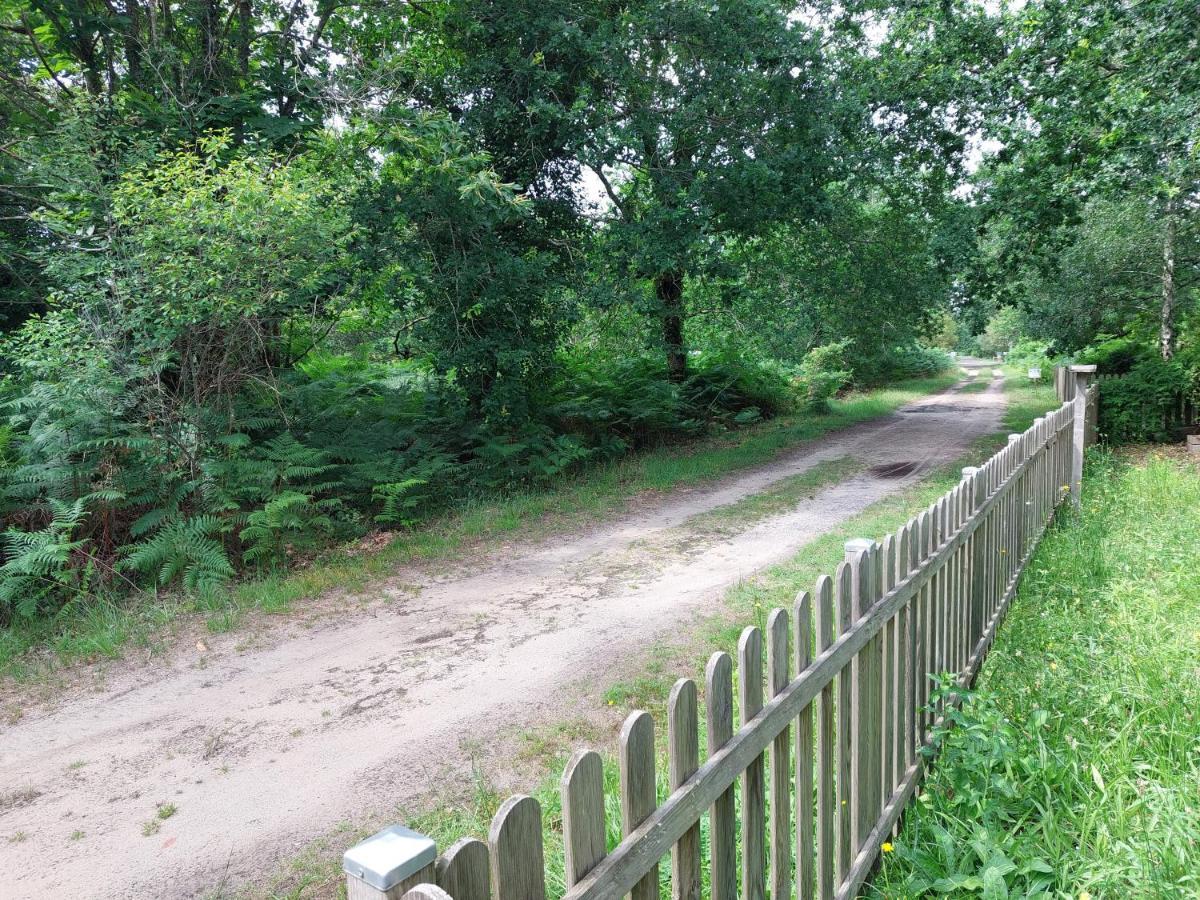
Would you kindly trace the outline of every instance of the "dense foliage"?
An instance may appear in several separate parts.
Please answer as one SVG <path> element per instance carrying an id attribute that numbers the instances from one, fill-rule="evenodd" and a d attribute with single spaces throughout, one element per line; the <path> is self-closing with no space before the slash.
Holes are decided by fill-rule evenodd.
<path id="1" fill-rule="evenodd" d="M 1113 390 L 1113 436 L 1153 436 L 1130 410 L 1191 383 L 1198 238 L 1195 38 L 1181 0 L 1112 5 L 1085 0 L 998 10 L 969 0 L 832 4 L 651 2 L 258 3 L 228 0 L 0 0 L 0 516 L 5 533 L 0 575 L 0 622 L 43 615 L 109 591 L 169 584 L 214 592 L 240 569 L 268 570 L 374 528 L 408 528 L 471 496 L 529 486 L 635 449 L 821 408 L 841 388 L 940 370 L 948 359 L 931 345 L 1061 356 L 1117 336 L 1176 361 L 1130 367 L 1140 386 Z"/>

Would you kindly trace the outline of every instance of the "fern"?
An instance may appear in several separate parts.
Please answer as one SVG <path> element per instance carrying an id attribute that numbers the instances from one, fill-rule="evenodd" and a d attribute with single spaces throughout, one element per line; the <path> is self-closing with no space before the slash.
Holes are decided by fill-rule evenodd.
<path id="1" fill-rule="evenodd" d="M 375 485 L 373 489 L 373 499 L 382 502 L 382 509 L 374 518 L 377 523 L 398 525 L 409 528 L 419 520 L 415 512 L 426 499 L 424 494 L 416 493 L 415 488 L 427 486 L 428 480 L 421 478 L 408 478 L 400 481 Z"/>
<path id="2" fill-rule="evenodd" d="M 148 574 L 153 573 L 160 584 L 167 585 L 179 578 L 186 589 L 201 594 L 209 594 L 224 585 L 235 574 L 221 543 L 212 536 L 221 531 L 223 522 L 215 516 L 201 515 L 167 524 L 156 532 L 152 538 L 132 548 L 123 563 L 125 568 Z"/>
<path id="3" fill-rule="evenodd" d="M 79 587 L 78 573 L 71 569 L 72 557 L 87 544 L 87 539 L 72 539 L 73 534 L 85 517 L 84 500 L 80 498 L 69 504 L 51 498 L 49 502 L 53 517 L 45 528 L 32 532 L 10 529 L 4 533 L 3 540 L 8 561 L 0 568 L 0 615 L 6 621 L 16 618 L 33 619 L 47 600 L 63 600 Z"/>
<path id="4" fill-rule="evenodd" d="M 308 547 L 320 537 L 329 534 L 333 528 L 333 521 L 329 514 L 341 506 L 340 501 L 331 499 L 316 501 L 310 495 L 296 491 L 284 491 L 266 503 L 263 508 L 250 514 L 247 519 L 247 527 L 240 532 L 240 539 L 249 546 L 243 553 L 244 561 L 260 563 L 277 560 L 286 555 L 288 545 Z"/>

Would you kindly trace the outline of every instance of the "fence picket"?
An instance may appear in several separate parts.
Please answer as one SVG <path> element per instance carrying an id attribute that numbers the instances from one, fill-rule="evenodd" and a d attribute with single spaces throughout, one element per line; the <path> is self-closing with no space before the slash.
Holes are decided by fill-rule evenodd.
<path id="1" fill-rule="evenodd" d="M 716 801 L 710 810 L 710 885 L 713 900 L 735 900 L 737 893 L 737 877 L 734 790 L 732 784 Z M 732 660 L 728 654 L 719 651 L 711 656 L 706 670 L 707 731 L 708 754 L 711 758 L 733 735 L 733 715 Z"/>
<path id="2" fill-rule="evenodd" d="M 854 664 L 843 666 L 837 677 L 837 788 L 836 801 L 837 823 L 837 852 L 836 881 L 840 884 L 847 874 L 853 860 L 852 845 L 852 830 L 853 808 L 851 804 L 852 751 L 851 742 L 852 709 L 854 690 Z M 837 568 L 834 581 L 839 637 L 849 631 L 853 621 L 852 572 L 848 563 L 842 562 Z"/>
<path id="3" fill-rule="evenodd" d="M 643 711 L 636 711 L 626 718 L 619 739 L 619 758 L 623 833 L 628 837 L 653 811 L 657 805 L 655 762 L 654 729 L 652 716 Z M 633 900 L 658 900 L 658 865 L 654 864 L 637 882 L 629 896 Z"/>
<path id="4" fill-rule="evenodd" d="M 911 743 L 911 728 L 912 716 L 909 707 L 910 698 L 908 670 L 911 614 L 912 604 L 903 606 L 896 616 L 897 638 L 896 642 L 894 703 L 896 712 L 895 735 L 895 756 L 897 771 L 893 790 L 909 767 L 909 747 Z M 896 583 L 904 582 L 910 571 L 910 548 L 911 522 L 901 527 L 898 533 L 896 567 Z"/>
<path id="5" fill-rule="evenodd" d="M 502 805 L 493 819 L 489 836 L 489 847 L 491 856 L 492 890 L 494 900 L 545 900 L 545 886 L 541 812 L 539 803 L 532 797 L 520 795 L 511 798 Z"/>
<path id="6" fill-rule="evenodd" d="M 891 795 L 895 784 L 894 732 L 896 717 L 896 705 L 894 701 L 895 682 L 896 625 L 898 617 L 894 616 L 888 620 L 882 633 L 881 675 L 882 681 L 880 700 L 882 712 L 882 732 L 879 745 L 881 760 L 881 791 L 878 805 L 881 809 Z M 880 555 L 880 573 L 882 581 L 877 597 L 881 597 L 895 586 L 896 537 L 890 534 L 883 539 Z"/>
<path id="7" fill-rule="evenodd" d="M 814 834 L 814 765 L 813 704 L 808 704 L 796 720 L 795 749 L 796 880 L 798 900 L 813 900 L 815 879 Z M 812 604 L 808 592 L 800 592 L 795 603 L 793 613 L 795 671 L 798 675 L 806 669 L 811 660 L 812 634 Z"/>
<path id="8" fill-rule="evenodd" d="M 471 838 L 463 838 L 450 847 L 436 862 L 436 878 L 438 886 L 454 900 L 488 900 L 490 891 L 490 871 L 488 847 L 484 842 Z"/>
<path id="9" fill-rule="evenodd" d="M 769 852 L 771 896 L 781 898 L 791 896 L 791 789 L 790 729 L 785 728 L 774 738 L 769 757 Z M 767 618 L 767 684 L 769 695 L 773 698 L 782 692 L 789 682 L 789 613 L 781 608 L 774 608 Z"/>
<path id="10" fill-rule="evenodd" d="M 760 753 L 742 773 L 742 798 L 741 821 L 742 847 L 742 891 L 740 896 L 746 900 L 763 900 L 765 893 L 765 812 L 764 758 Z M 739 644 L 739 696 L 741 721 L 743 729 L 763 707 L 763 673 L 762 634 L 758 628 L 751 626 L 743 630 Z"/>
<path id="11" fill-rule="evenodd" d="M 457 898 L 452 896 L 438 886 L 427 884 L 421 884 L 408 891 L 403 895 L 402 900 L 457 900 Z"/>
<path id="12" fill-rule="evenodd" d="M 603 789 L 604 785 L 603 766 L 600 756 L 593 751 L 577 751 L 570 760 L 561 780 L 566 886 L 570 888 L 584 877 L 606 854 L 606 834 Z M 455 893 L 455 900 L 461 900 Z"/>
<path id="13" fill-rule="evenodd" d="M 670 788 L 676 791 L 697 770 L 699 763 L 698 736 L 698 710 L 696 685 L 689 679 L 680 679 L 673 687 L 668 700 L 668 747 Z M 701 888 L 700 863 L 700 824 L 698 820 L 678 841 L 672 851 L 672 900 L 699 900 Z"/>
<path id="14" fill-rule="evenodd" d="M 834 682 L 830 681 L 821 691 L 817 727 L 818 731 L 817 772 L 818 783 L 817 800 L 817 893 L 821 900 L 830 900 L 834 894 L 837 853 L 838 820 L 835 789 L 837 774 L 835 770 L 835 705 Z M 817 654 L 825 652 L 834 642 L 837 630 L 833 601 L 833 581 L 824 575 L 817 579 L 814 587 L 817 609 Z"/>

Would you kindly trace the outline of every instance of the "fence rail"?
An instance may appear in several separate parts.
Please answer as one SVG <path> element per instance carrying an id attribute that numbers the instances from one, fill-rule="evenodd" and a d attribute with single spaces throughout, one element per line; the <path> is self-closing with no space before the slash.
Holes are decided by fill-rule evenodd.
<path id="1" fill-rule="evenodd" d="M 623 838 L 611 851 L 606 845 L 606 802 L 601 758 L 590 749 L 573 755 L 561 780 L 567 900 L 650 900 L 660 895 L 659 868 L 668 857 L 672 898 L 700 898 L 703 886 L 714 900 L 773 897 L 850 898 L 857 894 L 923 777 L 926 748 L 945 710 L 932 700 L 933 679 L 945 672 L 965 687 L 975 677 L 1014 594 L 1021 572 L 1058 507 L 1080 478 L 1083 448 L 1094 439 L 1097 389 L 1079 372 L 1084 391 L 1034 423 L 979 468 L 965 469 L 958 485 L 882 541 L 852 541 L 832 577 L 823 576 L 788 609 L 773 609 L 764 628 L 747 627 L 736 650 L 738 730 L 734 724 L 734 659 L 718 652 L 708 662 L 704 687 L 707 758 L 700 757 L 699 687 L 688 678 L 675 683 L 667 704 L 667 773 L 656 773 L 653 719 L 644 711 L 630 714 L 619 736 L 619 808 Z M 439 858 L 436 865 L 371 894 L 352 876 L 350 897 L 539 900 L 546 896 L 541 809 L 531 796 L 508 799 L 494 818 L 487 842 L 464 839 Z M 670 794 L 658 805 L 656 779 L 666 778 Z M 707 853 L 702 852 L 701 821 L 708 817 Z"/>

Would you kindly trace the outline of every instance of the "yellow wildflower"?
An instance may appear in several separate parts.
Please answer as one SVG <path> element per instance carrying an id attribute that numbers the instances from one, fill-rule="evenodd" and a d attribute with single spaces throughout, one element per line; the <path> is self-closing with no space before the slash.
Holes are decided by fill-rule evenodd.
<path id="1" fill-rule="evenodd" d="M 889 842 L 884 842 L 881 846 L 882 852 L 887 853 L 891 853 L 894 849 L 893 845 Z"/>

